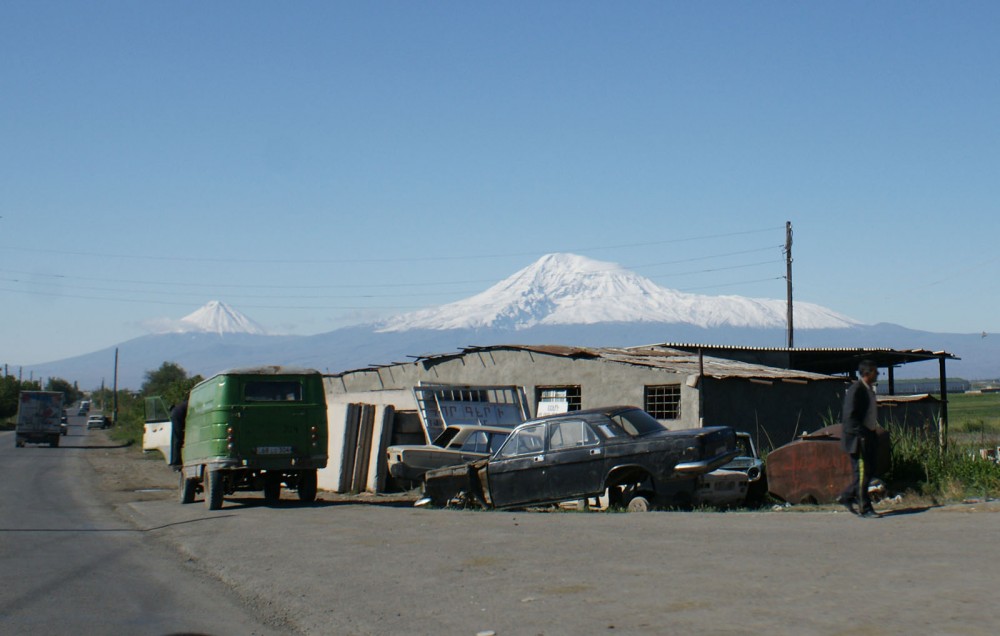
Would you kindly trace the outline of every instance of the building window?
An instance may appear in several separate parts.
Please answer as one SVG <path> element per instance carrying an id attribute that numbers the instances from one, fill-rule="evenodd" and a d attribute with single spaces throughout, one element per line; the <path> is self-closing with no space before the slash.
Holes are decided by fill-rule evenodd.
<path id="1" fill-rule="evenodd" d="M 681 418 L 681 396 L 680 385 L 645 386 L 645 410 L 656 419 L 660 420 Z"/>
<path id="2" fill-rule="evenodd" d="M 560 386 L 558 387 L 536 387 L 536 416 L 542 416 L 580 410 L 582 402 L 580 386 Z"/>

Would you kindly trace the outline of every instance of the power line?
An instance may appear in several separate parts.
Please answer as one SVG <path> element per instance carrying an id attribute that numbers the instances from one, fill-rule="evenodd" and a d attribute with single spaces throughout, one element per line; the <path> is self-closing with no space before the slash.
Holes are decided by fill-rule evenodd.
<path id="1" fill-rule="evenodd" d="M 253 259 L 222 257 L 181 257 L 173 256 L 100 253 L 78 251 L 56 250 L 18 246 L 0 246 L 0 249 L 29 252 L 107 258 L 145 260 L 175 262 L 200 262 L 256 264 L 297 264 L 394 263 L 490 259 L 520 256 L 541 256 L 549 252 L 515 252 L 458 256 L 440 254 L 432 256 L 381 258 L 309 259 Z M 579 248 L 570 248 L 562 251 L 577 253 L 638 248 L 748 235 L 776 231 L 774 227 L 768 228 L 646 242 L 598 246 Z"/>

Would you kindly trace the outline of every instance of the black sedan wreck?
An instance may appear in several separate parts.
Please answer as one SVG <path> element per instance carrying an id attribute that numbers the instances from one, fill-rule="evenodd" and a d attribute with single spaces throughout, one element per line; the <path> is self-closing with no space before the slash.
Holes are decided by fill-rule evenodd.
<path id="1" fill-rule="evenodd" d="M 493 508 L 508 508 L 600 497 L 606 493 L 612 506 L 638 511 L 656 507 L 680 507 L 689 505 L 699 477 L 725 464 L 737 455 L 735 431 L 727 426 L 670 431 L 645 411 L 632 406 L 615 406 L 568 413 L 536 419 L 519 425 L 492 457 L 467 464 L 432 470 L 426 473 L 423 498 L 418 504 L 446 505 L 453 501 Z"/>

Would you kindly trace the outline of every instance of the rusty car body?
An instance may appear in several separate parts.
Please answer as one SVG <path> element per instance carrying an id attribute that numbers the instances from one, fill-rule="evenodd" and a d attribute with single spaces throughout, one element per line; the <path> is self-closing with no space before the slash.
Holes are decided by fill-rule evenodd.
<path id="1" fill-rule="evenodd" d="M 387 450 L 387 464 L 390 475 L 394 478 L 413 481 L 421 481 L 428 470 L 467 463 L 488 457 L 499 448 L 511 432 L 513 427 L 461 425 L 449 425 L 431 444 L 390 446 Z"/>
<path id="2" fill-rule="evenodd" d="M 463 465 L 429 471 L 425 474 L 424 497 L 420 502 L 444 506 L 454 500 L 500 509 L 522 507 L 598 497 L 607 492 L 612 506 L 644 511 L 652 507 L 685 506 L 691 504 L 698 484 L 697 478 L 729 462 L 737 454 L 734 430 L 728 427 L 715 427 L 670 431 L 642 409 L 631 406 L 613 406 L 554 415 L 529 421 L 518 426 L 491 457 Z"/>
<path id="3" fill-rule="evenodd" d="M 767 458 L 767 474 L 769 493 L 784 501 L 794 504 L 806 503 L 826 504 L 835 502 L 840 493 L 852 482 L 850 458 L 841 445 L 842 425 L 836 424 L 805 435 L 770 452 Z M 890 444 L 888 432 L 880 428 L 876 432 L 878 436 L 878 463 L 873 474 L 879 476 L 890 464 Z"/>

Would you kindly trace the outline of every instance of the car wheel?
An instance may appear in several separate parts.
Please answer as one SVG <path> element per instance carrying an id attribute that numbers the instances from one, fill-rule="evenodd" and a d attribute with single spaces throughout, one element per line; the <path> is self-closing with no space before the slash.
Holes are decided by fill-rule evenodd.
<path id="1" fill-rule="evenodd" d="M 649 500 L 644 496 L 638 495 L 629 500 L 626 510 L 629 512 L 647 512 L 651 510 L 651 505 Z"/>
<path id="2" fill-rule="evenodd" d="M 317 470 L 307 470 L 301 472 L 299 476 L 299 481 L 297 490 L 299 499 L 304 502 L 311 502 L 315 501 L 317 493 Z"/>
<path id="3" fill-rule="evenodd" d="M 197 480 L 185 477 L 183 471 L 181 471 L 179 487 L 181 504 L 189 504 L 194 502 L 198 484 Z"/>
<path id="4" fill-rule="evenodd" d="M 224 475 L 222 471 L 218 470 L 208 470 L 205 479 L 207 483 L 205 500 L 209 510 L 217 510 L 222 508 L 224 495 Z"/>
<path id="5" fill-rule="evenodd" d="M 274 474 L 269 473 L 265 476 L 264 491 L 265 502 L 272 503 L 279 501 L 282 487 L 281 475 L 276 473 Z"/>

